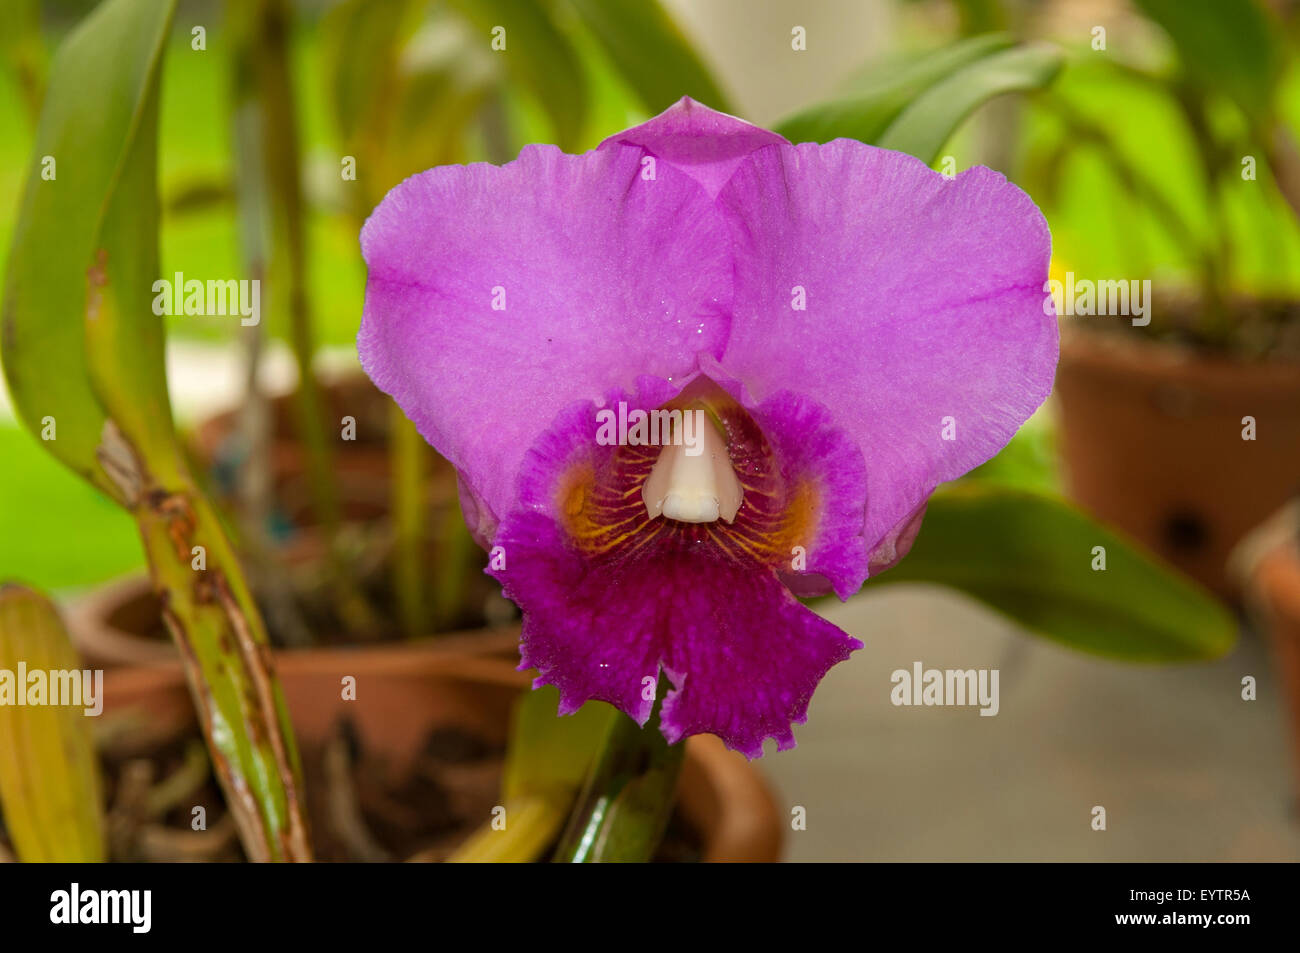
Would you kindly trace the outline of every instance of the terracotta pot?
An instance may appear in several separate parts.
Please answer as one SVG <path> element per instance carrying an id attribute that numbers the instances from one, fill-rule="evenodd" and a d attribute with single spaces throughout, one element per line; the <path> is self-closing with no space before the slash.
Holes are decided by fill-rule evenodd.
<path id="1" fill-rule="evenodd" d="M 93 667 L 106 669 L 156 664 L 176 660 L 177 651 L 163 622 L 159 602 L 148 576 L 141 574 L 132 574 L 91 590 L 72 602 L 65 615 L 69 635 L 85 663 Z M 309 565 L 320 561 L 318 541 L 309 534 L 297 545 L 286 548 L 284 554 L 286 566 Z M 483 637 L 486 645 L 496 645 L 493 628 L 484 628 L 460 634 L 466 637 Z M 431 636 L 440 642 L 459 637 L 449 632 Z M 517 636 L 509 646 L 513 652 L 517 641 Z"/>
<path id="2" fill-rule="evenodd" d="M 388 445 L 392 401 L 360 373 L 348 373 L 321 382 L 324 419 L 336 421 L 349 414 L 357 420 L 357 440 L 337 442 L 334 457 L 340 504 L 345 521 L 376 527 L 387 526 L 391 473 Z M 175 650 L 162 624 L 156 600 L 146 577 L 133 574 L 95 589 L 76 600 L 69 614 L 69 627 L 82 656 L 97 667 L 149 664 L 175 657 Z M 275 546 L 274 557 L 283 569 L 323 565 L 327 554 L 315 524 L 305 479 L 306 455 L 298 437 L 296 394 L 271 398 L 271 471 L 276 507 L 294 530 Z M 221 503 L 233 506 L 233 499 L 221 493 L 242 463 L 235 441 L 238 411 L 228 411 L 201 422 L 189 438 L 196 463 L 215 471 L 214 485 Z M 459 512 L 455 472 L 448 462 L 430 450 L 425 485 L 428 495 L 427 525 L 434 528 L 443 526 L 453 510 Z M 470 579 L 478 584 L 482 562 L 475 547 Z M 433 535 L 424 542 L 434 547 Z"/>
<path id="3" fill-rule="evenodd" d="M 514 661 L 491 654 L 507 643 L 513 653 L 518 630 L 501 632 L 491 645 L 479 634 L 462 638 L 446 636 L 433 645 L 356 649 L 307 650 L 276 654 L 277 668 L 298 738 L 302 744 L 323 743 L 341 716 L 350 716 L 363 744 L 387 757 L 398 771 L 411 762 L 432 727 L 458 727 L 499 743 L 505 742 L 512 703 L 531 683 L 531 674 L 514 670 Z M 758 770 L 711 735 L 689 738 L 679 790 L 679 811 L 703 839 L 703 856 L 707 862 L 773 862 L 779 859 L 782 825 L 773 798 Z M 180 666 L 171 663 L 107 671 L 104 686 L 106 713 L 138 711 L 152 724 L 189 724 L 194 720 L 191 702 Z M 357 678 L 357 700 L 343 701 L 339 681 L 346 674 Z"/>
<path id="4" fill-rule="evenodd" d="M 358 372 L 319 382 L 323 417 L 334 428 L 345 415 L 356 419 L 356 439 L 333 443 L 334 474 L 342 492 L 345 511 L 350 518 L 365 518 L 386 513 L 389 472 L 387 441 L 391 400 Z M 270 476 L 275 500 L 293 516 L 305 515 L 311 496 L 305 481 L 307 454 L 299 438 L 297 395 L 292 393 L 269 399 L 270 422 Z M 231 473 L 243 465 L 243 450 L 235 443 L 240 411 L 231 410 L 204 420 L 195 427 L 189 439 L 197 461 L 213 471 L 218 492 L 228 493 Z M 443 484 L 449 479 L 454 494 L 454 474 L 442 479 Z"/>
<path id="5" fill-rule="evenodd" d="M 358 371 L 319 381 L 323 418 L 334 429 L 345 415 L 356 419 L 355 440 L 335 440 L 332 445 L 333 472 L 344 517 L 350 520 L 382 519 L 388 515 L 391 478 L 389 443 L 393 401 Z M 311 490 L 307 480 L 307 453 L 299 437 L 297 394 L 291 393 L 269 399 L 270 426 L 269 463 L 272 496 L 282 515 L 294 526 L 309 525 L 314 519 Z M 223 504 L 233 504 L 234 474 L 244 465 L 244 451 L 237 442 L 238 410 L 231 410 L 199 422 L 188 439 L 194 459 L 209 472 L 212 486 Z M 437 511 L 458 505 L 456 474 L 446 459 L 429 451 L 425 481 L 429 505 Z"/>
<path id="6" fill-rule="evenodd" d="M 81 657 L 88 666 L 107 669 L 125 666 L 149 665 L 176 660 L 177 651 L 163 623 L 159 604 L 147 576 L 134 573 L 91 590 L 71 603 L 65 617 L 69 634 Z"/>
<path id="7" fill-rule="evenodd" d="M 1300 363 L 1251 363 L 1192 355 L 1171 346 L 1112 335 L 1074 331 L 1064 335 L 1055 389 L 1059 404 L 1062 450 L 1070 494 L 1097 517 L 1120 528 L 1211 589 L 1226 596 L 1236 593 L 1226 571 L 1227 556 L 1242 536 L 1288 498 L 1300 484 Z M 1246 416 L 1254 419 L 1255 440 L 1242 439 Z"/>
<path id="8" fill-rule="evenodd" d="M 1300 802 L 1300 500 L 1286 507 L 1247 538 L 1234 555 L 1233 566 L 1237 576 L 1244 580 L 1252 613 L 1269 633 L 1277 673 L 1288 701 L 1297 801 Z"/>

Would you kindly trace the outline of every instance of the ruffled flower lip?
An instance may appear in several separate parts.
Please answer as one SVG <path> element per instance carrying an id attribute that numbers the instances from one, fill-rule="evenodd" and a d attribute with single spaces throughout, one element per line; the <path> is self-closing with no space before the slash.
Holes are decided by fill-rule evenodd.
<path id="1" fill-rule="evenodd" d="M 827 669 L 861 645 L 812 613 L 792 596 L 781 578 L 788 572 L 807 573 L 806 552 L 834 552 L 837 543 L 818 537 L 835 529 L 821 525 L 821 494 L 843 490 L 835 478 L 784 452 L 816 417 L 807 412 L 781 416 L 796 403 L 762 409 L 776 444 L 748 410 L 718 384 L 700 374 L 670 399 L 663 399 L 673 386 L 662 380 L 635 396 L 614 392 L 603 402 L 572 407 L 528 455 L 525 464 L 524 506 L 503 523 L 493 550 L 500 557 L 489 571 L 501 582 L 506 595 L 525 607 L 521 669 L 537 668 L 537 683 L 558 686 L 563 714 L 594 698 L 612 703 L 644 724 L 650 715 L 661 670 L 674 688 L 663 701 L 660 726 L 670 741 L 707 729 L 752 758 L 761 753 L 763 738 L 774 737 L 781 748 L 794 744 L 790 724 L 803 722 L 812 690 Z M 641 493 L 664 448 L 648 444 L 609 445 L 593 438 L 603 410 L 622 405 L 630 413 L 700 408 L 725 436 L 727 459 L 744 492 L 733 521 L 688 522 L 650 514 Z"/>

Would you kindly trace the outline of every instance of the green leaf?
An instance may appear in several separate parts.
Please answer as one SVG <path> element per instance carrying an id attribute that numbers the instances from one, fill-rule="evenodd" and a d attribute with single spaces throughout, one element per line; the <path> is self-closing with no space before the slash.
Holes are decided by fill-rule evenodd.
<path id="1" fill-rule="evenodd" d="M 1002 613 L 1032 632 L 1080 650 L 1129 661 L 1158 662 L 1209 659 L 1226 653 L 1235 641 L 1237 628 L 1231 613 L 1191 581 L 1142 553 L 1139 549 L 1069 505 L 1049 496 L 968 482 L 942 489 L 932 497 L 919 535 L 909 555 L 895 567 L 867 584 L 871 586 L 924 581 L 958 589 Z M 1098 547 L 1104 547 L 1105 570 L 1094 569 Z"/>
<path id="2" fill-rule="evenodd" d="M 620 713 L 611 720 L 553 859 L 558 862 L 590 863 L 605 862 L 649 862 L 658 848 L 668 824 L 675 801 L 675 793 L 685 754 L 685 742 L 669 745 L 660 730 L 661 703 L 672 687 L 666 675 L 661 674 L 656 691 L 656 709 L 644 727 Z"/>
<path id="3" fill-rule="evenodd" d="M 39 115 L 46 77 L 47 57 L 41 30 L 40 3 L 36 0 L 10 0 L 6 10 L 6 29 L 0 32 L 0 56 L 15 82 L 22 99 L 24 108 L 33 124 Z"/>
<path id="4" fill-rule="evenodd" d="M 1013 40 L 1004 34 L 991 34 L 966 40 L 922 57 L 909 64 L 877 67 L 860 76 L 847 96 L 809 108 L 777 125 L 777 131 L 792 141 L 826 142 L 836 138 L 848 138 L 909 153 L 928 163 L 933 161 L 946 141 L 973 110 L 994 97 L 1011 92 L 1036 90 L 1049 84 L 1062 66 L 1058 51 L 1046 46 L 1013 46 Z"/>
<path id="5" fill-rule="evenodd" d="M 625 79 L 646 108 L 654 114 L 662 111 L 684 96 L 688 96 L 715 109 L 726 112 L 732 111 L 728 99 L 676 24 L 657 0 L 569 0 L 605 50 L 613 66 Z"/>
<path id="6" fill-rule="evenodd" d="M 212 760 L 250 860 L 309 859 L 300 767 L 282 695 L 270 669 L 266 632 L 220 520 L 188 476 L 173 432 L 165 379 L 162 319 L 153 310 L 152 286 L 158 275 L 156 164 L 159 66 L 174 0 L 105 0 L 64 42 L 57 55 L 37 135 L 37 156 L 55 156 L 55 177 L 44 181 L 35 161 L 14 240 L 4 306 L 4 364 L 21 418 L 39 433 L 42 415 L 56 416 L 57 436 L 43 445 L 131 511 L 139 528 L 168 629 L 177 644 Z"/>
<path id="7" fill-rule="evenodd" d="M 1274 107 L 1277 87 L 1285 69 L 1287 55 L 1282 30 L 1255 0 L 1135 0 L 1140 10 L 1168 33 L 1177 50 L 1184 72 L 1206 90 L 1221 90 L 1233 99 L 1253 122 L 1261 124 L 1269 118 Z"/>
<path id="8" fill-rule="evenodd" d="M 586 82 L 578 55 L 566 37 L 552 20 L 548 4 L 534 0 L 452 0 L 452 4 L 480 31 L 481 43 L 489 45 L 496 27 L 503 27 L 505 48 L 493 54 L 502 58 L 505 69 L 515 82 L 532 94 L 547 112 L 555 128 L 559 145 L 568 151 L 576 149 L 586 116 L 587 106 Z"/>
<path id="9" fill-rule="evenodd" d="M 1013 46 L 1013 38 L 1004 34 L 992 34 L 968 39 L 904 62 L 888 62 L 874 66 L 858 74 L 843 97 L 805 109 L 778 124 L 775 130 L 793 142 L 811 141 L 823 143 L 836 138 L 849 138 L 874 144 L 906 106 L 927 89 L 966 66 Z"/>
<path id="10" fill-rule="evenodd" d="M 875 143 L 882 147 L 909 153 L 928 163 L 933 162 L 944 145 L 965 118 L 979 106 L 997 96 L 1012 92 L 1028 92 L 1046 87 L 1060 71 L 1062 61 L 1059 52 L 1047 46 L 1025 46 L 996 53 L 963 68 L 932 86 L 910 103 Z"/>
<path id="11" fill-rule="evenodd" d="M 127 210 L 111 201 L 124 176 L 133 186 L 153 170 L 135 170 L 130 163 L 145 157 L 134 150 L 141 128 L 156 121 L 156 81 L 174 0 L 111 0 L 102 4 L 68 37 L 56 55 L 10 253 L 3 304 L 3 365 L 18 415 L 33 433 L 41 434 L 52 417 L 55 437 L 43 443 L 54 455 L 108 493 L 122 500 L 122 492 L 96 459 L 107 415 L 92 387 L 86 341 L 89 273 L 105 265 L 96 252 L 105 218 L 112 227 L 130 227 L 120 219 Z M 137 381 L 125 381 L 144 406 L 160 406 L 167 394 L 157 392 L 158 374 L 150 374 Z M 119 263 L 115 258 L 106 263 L 117 274 L 140 267 L 141 261 Z M 141 343 L 145 351 L 155 348 L 157 342 L 151 337 Z M 154 219 L 141 227 L 157 227 Z"/>
<path id="12" fill-rule="evenodd" d="M 95 691 L 93 682 L 84 684 L 82 706 L 58 705 L 48 694 L 43 705 L 16 705 L 12 697 L 0 704 L 0 802 L 9 836 L 21 861 L 28 862 L 103 862 L 105 852 L 99 769 L 86 710 L 102 704 L 103 698 L 87 699 L 84 690 Z M 87 676 L 51 601 L 26 587 L 4 584 L 0 586 L 0 671 L 14 678 L 21 662 L 28 672 L 73 672 Z M 26 693 L 27 684 L 14 684 L 9 689 Z"/>
<path id="13" fill-rule="evenodd" d="M 1059 495 L 1061 487 L 1054 432 L 1044 413 L 1039 412 L 1025 423 L 1001 452 L 968 474 L 967 479 L 1014 489 L 1036 491 L 1052 495 Z"/>
<path id="14" fill-rule="evenodd" d="M 599 702 L 588 703 L 572 715 L 557 716 L 559 694 L 552 685 L 524 693 L 516 707 L 503 784 L 503 792 L 507 798 L 559 788 L 576 794 L 601 743 L 618 713 L 613 707 Z"/>
<path id="15" fill-rule="evenodd" d="M 320 61 L 326 87 L 326 99 L 341 139 L 348 144 L 365 127 L 376 109 L 382 107 L 394 84 L 397 67 L 396 54 L 404 35 L 403 28 L 412 8 L 410 0 L 390 0 L 377 4 L 370 0 L 344 0 L 330 9 L 320 25 Z"/>
<path id="16" fill-rule="evenodd" d="M 147 462 L 152 478 L 170 485 L 179 480 L 183 469 L 174 429 L 166 378 L 164 322 L 153 310 L 153 284 L 159 277 L 158 224 L 161 218 L 157 186 L 157 156 L 159 83 L 150 84 L 137 116 L 136 126 L 109 192 L 95 235 L 93 259 L 88 271 L 84 345 L 92 388 L 113 424 Z M 103 460 L 104 441 L 101 433 L 100 455 Z"/>
<path id="17" fill-rule="evenodd" d="M 571 716 L 557 716 L 558 690 L 548 686 L 522 694 L 515 707 L 503 781 L 504 816 L 496 823 L 487 822 L 449 858 L 449 862 L 531 862 L 537 860 L 559 834 L 589 768 L 618 714 L 616 710 L 602 702 L 590 702 Z"/>

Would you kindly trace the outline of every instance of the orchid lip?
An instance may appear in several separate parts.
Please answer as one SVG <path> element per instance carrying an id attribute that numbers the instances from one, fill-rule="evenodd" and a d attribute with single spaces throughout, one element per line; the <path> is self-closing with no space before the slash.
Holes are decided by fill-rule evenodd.
<path id="1" fill-rule="evenodd" d="M 711 421 L 700 427 L 699 444 L 696 454 L 682 444 L 665 445 L 642 487 L 642 497 L 649 518 L 653 519 L 661 515 L 669 519 L 690 523 L 711 523 L 721 519 L 733 523 L 743 498 L 743 491 L 731 461 L 723 434 Z"/>

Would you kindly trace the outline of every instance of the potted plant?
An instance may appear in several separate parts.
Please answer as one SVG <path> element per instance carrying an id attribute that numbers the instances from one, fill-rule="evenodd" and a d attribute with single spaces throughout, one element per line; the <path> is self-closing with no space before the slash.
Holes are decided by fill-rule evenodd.
<path id="1" fill-rule="evenodd" d="M 1130 299 L 1144 284 L 1128 275 L 1074 275 L 1066 247 L 1053 293 L 1062 309 L 1062 353 L 1057 388 L 1066 481 L 1073 497 L 1103 520 L 1123 528 L 1155 552 L 1222 595 L 1234 591 L 1225 562 L 1239 539 L 1291 494 L 1300 472 L 1300 290 L 1280 263 L 1294 244 L 1300 203 L 1300 155 L 1282 98 L 1283 78 L 1295 55 L 1290 33 L 1264 3 L 1198 4 L 1137 0 L 1135 7 L 1170 41 L 1176 60 L 1164 70 L 1141 63 L 1133 43 L 1096 46 L 1078 63 L 1111 98 L 1129 96 L 1153 119 L 1122 136 L 1098 109 L 1110 101 L 1057 91 L 1041 100 L 1046 128 L 1030 157 L 1031 189 L 1056 204 L 1075 161 L 1101 159 L 1114 191 L 1108 199 L 1121 222 L 1113 237 L 1120 254 L 1147 279 L 1145 304 Z M 1176 156 L 1192 179 L 1159 175 Z"/>
<path id="2" fill-rule="evenodd" d="M 462 650 L 469 635 L 419 647 L 361 653 L 315 648 L 282 655 L 277 666 L 301 746 L 317 859 L 354 861 L 411 860 L 537 860 L 546 858 L 582 779 L 581 754 L 613 717 L 612 709 L 588 710 L 578 719 L 555 720 L 553 695 L 528 693 L 529 678 L 504 659 L 478 659 Z M 24 860 L 86 860 L 205 861 L 246 859 L 224 803 L 213 784 L 179 661 L 109 670 L 97 701 L 105 728 L 93 742 L 88 719 L 72 708 L 0 708 L 0 734 L 26 743 L 7 747 L 0 774 L 0 851 Z M 782 825 L 771 794 L 756 770 L 713 738 L 699 737 L 689 744 L 668 838 L 656 854 L 660 859 L 766 863 L 778 859 Z M 74 670 L 80 664 L 50 601 L 20 586 L 0 589 L 0 666 Z M 494 836 L 492 818 L 503 817 L 512 837 Z M 356 695 L 339 691 L 342 674 L 355 680 Z M 40 759 L 11 761 L 23 750 Z M 59 747 L 45 744 L 60 734 L 66 739 Z"/>
<path id="3" fill-rule="evenodd" d="M 1293 747 L 1292 759 L 1296 777 L 1296 793 L 1300 798 L 1300 502 L 1293 500 L 1244 538 L 1232 555 L 1231 568 L 1247 598 L 1247 603 L 1256 619 L 1269 635 L 1276 669 L 1285 695 L 1290 718 L 1289 729 Z"/>
<path id="4" fill-rule="evenodd" d="M 784 125 L 833 140 L 843 128 L 894 150 L 847 142 L 803 146 L 687 99 L 581 156 L 533 146 L 507 167 L 436 167 L 390 191 L 362 232 L 370 279 L 359 346 L 364 367 L 455 467 L 468 529 L 489 548 L 488 568 L 523 610 L 522 663 L 557 694 L 530 693 L 509 733 L 526 768 L 505 767 L 504 795 L 524 798 L 526 821 L 473 836 L 459 848 L 485 858 L 523 837 L 533 858 L 554 840 L 561 861 L 651 859 L 671 819 L 675 792 L 703 770 L 707 803 L 742 778 L 706 770 L 695 754 L 726 746 L 757 758 L 767 737 L 788 748 L 819 677 L 859 645 L 795 598 L 853 594 L 865 580 L 925 579 L 958 587 L 1043 635 L 1088 651 L 1144 662 L 1204 658 L 1228 650 L 1234 621 L 1204 593 L 1057 499 L 982 479 L 938 489 L 995 454 L 1048 394 L 1056 359 L 1055 325 L 1023 281 L 1045 277 L 1049 234 L 1039 211 L 1014 185 L 978 168 L 950 181 L 924 167 L 971 108 L 997 92 L 1040 88 L 1056 75 L 1056 52 L 987 36 L 929 56 Z M 287 549 L 264 549 L 265 561 L 238 559 L 225 518 L 196 476 L 171 423 L 160 315 L 151 305 L 158 270 L 156 168 L 159 65 L 174 3 L 106 0 L 59 50 L 35 155 L 85 155 L 49 190 L 32 168 L 6 274 L 3 364 L 19 416 L 36 435 L 58 423 L 45 448 L 133 515 L 145 546 L 157 613 L 177 648 L 177 662 L 112 672 L 115 686 L 141 685 L 147 704 L 182 710 L 175 688 L 184 680 L 220 802 L 246 859 L 304 861 L 315 856 L 308 753 L 342 709 L 374 749 L 403 758 L 455 712 L 473 713 L 485 741 L 504 738 L 504 702 L 528 680 L 492 654 L 481 633 L 437 644 L 274 652 L 252 577 L 293 568 Z M 845 266 L 885 268 L 816 286 L 843 318 L 831 329 L 843 339 L 772 348 L 775 320 L 749 339 L 708 307 L 732 280 L 755 314 L 774 305 L 763 280 L 781 261 L 821 267 L 809 243 L 844 238 Z M 736 243 L 721 205 L 709 203 L 743 164 L 760 201 L 736 214 L 758 216 L 797 154 L 850 160 L 866 168 L 852 203 L 826 203 L 813 164 L 798 215 L 749 228 L 772 246 Z M 920 338 L 887 307 L 860 320 L 860 297 L 887 280 L 897 296 L 930 293 L 908 270 L 954 236 L 966 243 L 943 287 L 959 306 L 960 342 L 934 328 Z M 605 393 L 694 421 L 707 472 L 683 444 L 593 441 L 589 381 L 638 381 L 638 394 Z M 478 285 L 436 289 L 428 279 L 511 268 L 527 320 L 509 330 L 478 321 L 486 340 L 444 355 Z M 340 607 L 358 592 L 320 463 L 322 419 L 303 409 L 305 454 Z M 789 355 L 889 351 L 899 359 L 866 378 L 857 363 L 787 381 Z M 289 147 L 265 160 L 274 219 L 290 237 L 297 193 Z M 284 6 L 268 0 L 237 26 L 249 57 L 283 27 Z M 300 338 L 306 329 L 294 239 L 283 239 L 280 293 Z M 639 10 L 615 38 L 653 34 L 678 56 L 690 56 L 658 12 Z M 253 56 L 270 86 L 262 109 L 283 135 L 283 59 Z M 841 204 L 872 214 L 797 233 L 802 214 L 834 215 Z M 775 843 L 769 823 L 749 824 L 748 854 L 770 857 Z M 550 357 L 545 383 L 510 349 L 523 341 Z M 921 403 L 899 403 L 887 376 L 908 370 Z M 697 328 L 658 319 L 661 305 L 708 314 Z M 575 325 L 564 293 L 587 293 L 598 290 Z M 337 819 L 357 821 L 346 787 L 335 790 Z M 638 372 L 656 370 L 696 367 L 689 384 Z M 946 189 L 956 196 L 938 220 L 925 202 Z M 954 310 L 921 300 L 917 312 L 940 322 Z M 664 93 L 658 72 L 640 74 L 649 100 Z M 892 241 L 900 220 L 916 223 L 907 249 Z M 340 608 L 345 643 L 366 630 Z M 48 645 L 63 638 L 47 609 L 41 627 Z M 23 777 L 44 765 L 17 758 L 4 768 Z M 452 187 L 458 202 L 438 202 L 428 183 Z M 942 392 L 949 418 L 923 402 Z M 885 237 L 875 260 L 855 250 Z M 874 174 L 909 188 L 876 189 Z M 700 811 L 727 827 L 718 805 Z M 409 308 L 410 289 L 431 297 Z M 350 752 L 333 738 L 336 763 Z"/>

